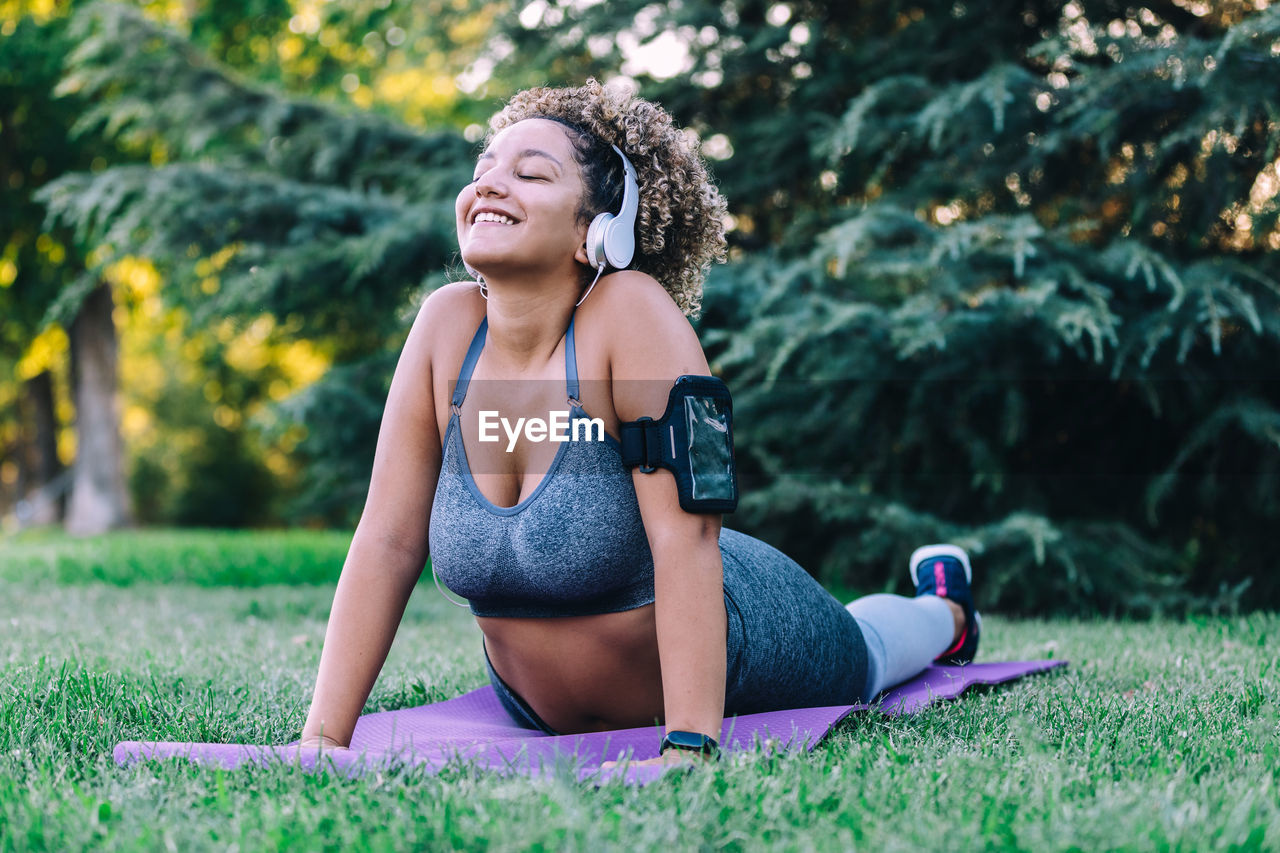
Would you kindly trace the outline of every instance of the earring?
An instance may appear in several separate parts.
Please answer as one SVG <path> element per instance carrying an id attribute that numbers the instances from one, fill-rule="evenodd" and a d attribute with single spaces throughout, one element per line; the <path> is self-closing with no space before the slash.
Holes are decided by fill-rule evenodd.
<path id="1" fill-rule="evenodd" d="M 482 276 L 479 272 L 464 261 L 464 268 L 469 275 L 476 281 L 479 286 L 482 297 L 488 300 L 488 288 Z"/>

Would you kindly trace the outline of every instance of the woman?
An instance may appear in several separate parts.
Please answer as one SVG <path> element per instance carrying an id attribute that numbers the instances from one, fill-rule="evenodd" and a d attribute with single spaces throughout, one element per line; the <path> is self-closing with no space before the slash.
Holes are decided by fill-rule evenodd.
<path id="1" fill-rule="evenodd" d="M 914 554 L 911 569 L 927 562 L 915 599 L 878 594 L 842 607 L 791 560 L 758 540 L 722 528 L 719 514 L 684 510 L 678 481 L 666 468 L 624 467 L 616 438 L 628 423 L 663 414 L 677 377 L 711 372 L 686 315 L 698 309 L 704 270 L 724 255 L 725 205 L 685 136 L 659 107 L 591 82 L 580 88 L 519 93 L 491 122 L 493 132 L 455 206 L 461 257 L 477 281 L 446 285 L 425 301 L 407 340 L 391 386 L 380 433 L 368 498 L 337 587 L 303 744 L 344 747 L 388 651 L 407 600 L 430 552 L 440 579 L 470 602 L 482 631 L 491 680 L 508 711 L 524 725 L 557 734 L 665 723 L 662 762 L 714 754 L 725 714 L 862 701 L 942 657 L 972 660 L 978 634 L 964 551 L 935 545 Z M 541 431 L 510 431 L 509 424 L 556 414 L 575 423 L 597 418 L 608 437 L 558 443 Z"/>

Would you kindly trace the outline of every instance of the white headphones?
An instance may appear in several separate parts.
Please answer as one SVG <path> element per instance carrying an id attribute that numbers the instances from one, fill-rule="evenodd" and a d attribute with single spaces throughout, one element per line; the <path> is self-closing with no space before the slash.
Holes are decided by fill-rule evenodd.
<path id="1" fill-rule="evenodd" d="M 632 164 L 617 145 L 611 145 L 621 159 L 624 167 L 624 193 L 620 210 L 616 215 L 608 212 L 599 213 L 590 225 L 586 237 L 586 250 L 589 263 L 593 269 L 602 270 L 606 265 L 618 269 L 625 269 L 633 259 L 635 248 L 635 228 L 639 199 L 639 188 L 637 174 Z"/>

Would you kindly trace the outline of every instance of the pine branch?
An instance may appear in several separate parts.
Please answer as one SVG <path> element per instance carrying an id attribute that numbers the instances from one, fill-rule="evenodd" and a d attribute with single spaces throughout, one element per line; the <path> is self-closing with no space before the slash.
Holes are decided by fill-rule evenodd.
<path id="1" fill-rule="evenodd" d="M 178 165 L 160 168 L 119 167 L 96 174 L 74 174 L 54 182 L 41 193 L 52 223 L 73 227 L 81 240 L 111 249 L 99 254 L 99 267 L 126 253 L 145 255 L 173 273 L 169 298 L 196 311 L 197 319 L 226 313 L 271 311 L 282 317 L 301 313 L 323 329 L 355 313 L 391 318 L 408 290 L 421 284 L 427 272 L 445 266 L 456 252 L 452 204 L 410 204 L 338 188 L 293 182 L 268 173 L 245 173 L 207 166 Z M 214 293 L 198 269 L 202 260 L 227 247 L 235 247 L 218 274 Z"/>
<path id="2" fill-rule="evenodd" d="M 269 170 L 294 180 L 332 185 L 408 199 L 450 198 L 469 176 L 470 146 L 457 132 L 445 131 L 425 135 L 368 112 L 345 110 L 313 100 L 292 99 L 253 85 L 202 56 L 183 38 L 148 21 L 137 8 L 99 1 L 88 6 L 73 18 L 72 33 L 79 43 L 68 60 L 60 92 L 75 92 L 93 104 L 75 125 L 78 134 L 98 133 L 138 147 L 164 141 L 177 159 L 209 159 L 237 168 Z"/>

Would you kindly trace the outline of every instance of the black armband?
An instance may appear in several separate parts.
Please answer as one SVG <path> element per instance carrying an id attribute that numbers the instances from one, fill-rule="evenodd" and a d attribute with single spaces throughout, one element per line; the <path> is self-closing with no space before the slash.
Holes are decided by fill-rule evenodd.
<path id="1" fill-rule="evenodd" d="M 669 395 L 666 410 L 660 419 L 644 418 L 620 424 L 621 454 L 624 467 L 639 466 L 642 473 L 650 473 L 660 467 L 670 470 L 676 479 L 680 507 L 689 513 L 732 513 L 738 503 L 738 488 L 732 441 L 732 400 L 726 384 L 716 377 L 685 375 L 678 378 Z"/>

